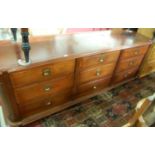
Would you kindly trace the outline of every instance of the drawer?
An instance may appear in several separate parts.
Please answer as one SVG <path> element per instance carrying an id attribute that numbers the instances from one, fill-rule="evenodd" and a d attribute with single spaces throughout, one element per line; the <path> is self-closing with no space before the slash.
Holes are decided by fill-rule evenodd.
<path id="1" fill-rule="evenodd" d="M 125 70 L 137 67 L 139 67 L 142 61 L 144 56 L 137 56 L 139 57 L 135 57 L 133 58 L 120 61 L 117 66 L 116 71 L 117 72 L 125 71 Z"/>
<path id="2" fill-rule="evenodd" d="M 80 85 L 78 88 L 78 93 L 79 93 L 82 94 L 80 93 L 90 92 L 94 92 L 102 89 L 108 87 L 109 83 L 110 83 L 111 77 L 107 77 L 107 78 L 102 79 L 91 82 L 89 82 L 85 84 Z"/>
<path id="3" fill-rule="evenodd" d="M 81 85 L 83 83 L 86 82 L 93 80 L 97 80 L 97 79 L 112 75 L 113 72 L 115 67 L 116 63 L 111 63 L 113 64 L 101 65 L 100 65 L 96 67 L 82 71 L 80 73 L 80 79 L 79 81 Z"/>
<path id="4" fill-rule="evenodd" d="M 49 96 L 53 96 L 57 94 L 60 94 L 61 91 L 63 91 L 68 88 L 72 88 L 73 84 L 73 76 L 67 76 L 65 77 L 57 80 L 53 80 L 40 83 L 35 83 L 35 84 L 20 88 L 16 89 L 15 90 L 15 95 L 18 103 L 21 104 L 26 102 L 37 98 Z"/>
<path id="5" fill-rule="evenodd" d="M 127 71 L 123 72 L 116 73 L 113 78 L 112 83 L 115 84 L 121 82 L 122 82 L 136 76 L 136 74 L 139 68 L 133 68 L 135 69 L 131 69 Z"/>
<path id="6" fill-rule="evenodd" d="M 74 68 L 75 62 L 74 60 L 68 60 L 70 61 L 65 61 L 57 63 L 55 63 L 38 67 L 31 69 L 29 69 L 21 71 L 16 72 L 12 72 L 10 76 L 11 76 L 11 80 L 13 84 L 14 87 L 18 87 L 34 83 L 34 82 L 38 82 L 46 80 L 54 79 L 60 77 L 74 72 Z"/>
<path id="7" fill-rule="evenodd" d="M 120 59 L 122 60 L 130 58 L 137 56 L 141 56 L 145 54 L 147 51 L 149 46 L 145 46 L 143 47 L 139 47 L 127 49 L 122 51 Z"/>
<path id="8" fill-rule="evenodd" d="M 49 110 L 48 109 L 56 107 L 66 103 L 67 102 L 71 101 L 71 90 L 69 89 L 70 90 L 65 90 L 65 92 L 61 92 L 61 93 L 55 96 L 51 97 L 51 96 L 43 98 L 42 97 L 26 103 L 27 104 L 20 104 L 19 107 L 21 114 L 23 117 L 31 115 L 36 113 L 41 112 L 45 110 Z"/>
<path id="9" fill-rule="evenodd" d="M 88 67 L 95 66 L 101 64 L 110 64 L 108 63 L 116 62 L 119 56 L 120 52 L 121 51 L 115 51 L 113 52 L 109 52 L 95 55 L 81 58 L 80 61 L 80 65 L 81 69 L 84 69 Z"/>

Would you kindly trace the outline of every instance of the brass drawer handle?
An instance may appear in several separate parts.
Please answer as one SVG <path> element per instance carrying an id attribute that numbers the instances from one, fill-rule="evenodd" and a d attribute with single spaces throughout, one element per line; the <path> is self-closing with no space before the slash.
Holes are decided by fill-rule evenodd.
<path id="1" fill-rule="evenodd" d="M 99 61 L 102 63 L 103 61 L 104 63 L 104 59 L 102 57 Z"/>
<path id="2" fill-rule="evenodd" d="M 45 103 L 46 106 L 52 105 L 51 104 L 50 100 L 49 102 Z"/>
<path id="3" fill-rule="evenodd" d="M 100 70 L 97 70 L 96 73 L 97 76 L 100 76 L 101 74 Z"/>
<path id="4" fill-rule="evenodd" d="M 42 75 L 45 76 L 50 76 L 51 74 L 51 70 L 48 68 L 47 68 L 43 70 Z"/>
<path id="5" fill-rule="evenodd" d="M 99 60 L 99 62 L 102 62 L 100 63 L 104 62 L 104 56 L 102 55 Z"/>
<path id="6" fill-rule="evenodd" d="M 49 92 L 51 89 L 51 87 L 49 86 L 47 86 L 43 89 L 47 92 Z"/>
<path id="7" fill-rule="evenodd" d="M 93 89 L 97 89 L 97 87 L 95 86 L 93 86 Z"/>

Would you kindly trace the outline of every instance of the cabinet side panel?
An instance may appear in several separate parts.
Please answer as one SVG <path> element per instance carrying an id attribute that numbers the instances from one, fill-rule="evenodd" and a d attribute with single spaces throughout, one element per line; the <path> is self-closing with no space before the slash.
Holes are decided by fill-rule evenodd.
<path id="1" fill-rule="evenodd" d="M 9 75 L 7 72 L 4 72 L 1 76 L 0 88 L 0 92 L 1 96 L 3 102 L 2 105 L 6 111 L 6 112 L 8 119 L 10 119 L 12 121 L 19 121 L 21 119 L 20 114 L 18 107 L 18 103 L 17 105 L 15 97 L 14 95 L 14 91 L 10 80 Z"/>

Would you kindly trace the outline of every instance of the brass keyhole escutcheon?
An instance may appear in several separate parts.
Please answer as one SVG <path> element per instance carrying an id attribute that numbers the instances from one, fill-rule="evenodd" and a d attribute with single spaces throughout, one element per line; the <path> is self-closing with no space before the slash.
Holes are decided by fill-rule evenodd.
<path id="1" fill-rule="evenodd" d="M 97 89 L 97 87 L 95 86 L 93 86 L 93 89 Z"/>
<path id="2" fill-rule="evenodd" d="M 51 104 L 50 100 L 49 102 L 45 103 L 46 106 L 52 105 Z"/>
<path id="3" fill-rule="evenodd" d="M 49 86 L 45 86 L 44 89 L 47 93 L 48 92 L 51 90 L 51 87 Z"/>
<path id="4" fill-rule="evenodd" d="M 51 69 L 47 68 L 43 70 L 42 75 L 46 77 L 46 76 L 50 76 L 51 74 Z"/>

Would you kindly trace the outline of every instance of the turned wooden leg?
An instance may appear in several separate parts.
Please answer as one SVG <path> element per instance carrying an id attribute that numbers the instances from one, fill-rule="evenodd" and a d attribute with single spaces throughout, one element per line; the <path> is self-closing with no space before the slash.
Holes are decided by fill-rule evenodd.
<path id="1" fill-rule="evenodd" d="M 22 49 L 24 52 L 25 60 L 28 64 L 29 60 L 29 53 L 30 49 L 29 40 L 28 36 L 29 36 L 28 28 L 21 28 L 22 42 Z"/>
<path id="2" fill-rule="evenodd" d="M 31 47 L 30 49 L 29 39 L 28 35 L 29 36 L 28 28 L 21 28 L 22 42 L 22 51 L 23 49 L 25 59 L 24 60 L 20 59 L 18 60 L 18 64 L 24 66 L 31 64 L 30 57 L 29 59 L 29 54 Z"/>
<path id="3" fill-rule="evenodd" d="M 15 43 L 17 40 L 17 28 L 11 28 L 11 30 Z"/>

